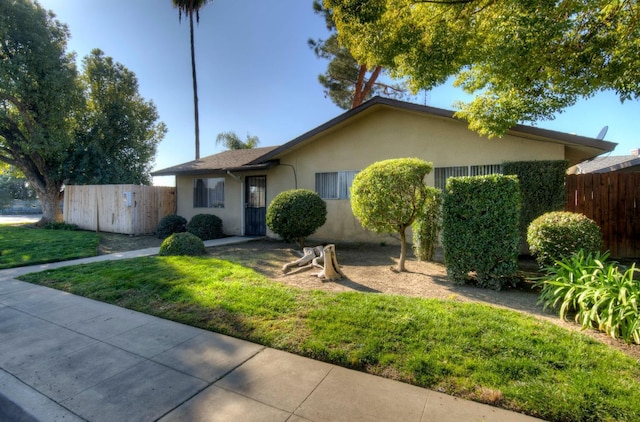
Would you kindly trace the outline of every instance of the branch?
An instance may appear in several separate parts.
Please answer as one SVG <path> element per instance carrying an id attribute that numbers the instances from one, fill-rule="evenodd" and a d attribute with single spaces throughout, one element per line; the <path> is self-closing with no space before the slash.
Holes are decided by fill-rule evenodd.
<path id="1" fill-rule="evenodd" d="M 378 77 L 382 69 L 380 65 L 376 66 L 365 86 L 361 95 L 362 95 L 362 100 L 364 100 L 370 92 Z"/>
<path id="2" fill-rule="evenodd" d="M 29 114 L 27 107 L 17 98 L 11 95 L 6 93 L 0 92 L 0 100 L 4 100 L 8 101 L 14 105 L 18 110 L 22 116 L 24 120 L 25 125 L 30 133 L 33 134 L 33 130 L 34 124 L 33 120 Z"/>
<path id="3" fill-rule="evenodd" d="M 365 97 L 362 95 L 363 87 L 362 89 L 364 79 L 367 69 L 366 65 L 361 64 L 359 70 L 358 77 L 354 89 L 354 97 L 352 105 L 352 108 L 359 106 L 363 101 Z"/>

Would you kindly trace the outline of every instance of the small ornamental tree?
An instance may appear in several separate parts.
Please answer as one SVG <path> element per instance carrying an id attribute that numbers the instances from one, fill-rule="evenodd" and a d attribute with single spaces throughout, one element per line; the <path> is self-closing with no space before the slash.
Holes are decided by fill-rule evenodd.
<path id="1" fill-rule="evenodd" d="M 406 229 L 411 226 L 415 219 L 423 210 L 426 194 L 425 176 L 432 171 L 432 164 L 416 158 L 403 158 L 386 160 L 374 163 L 357 174 L 353 182 L 351 190 L 351 204 L 354 215 L 361 223 L 363 227 L 378 233 L 399 233 L 401 243 L 401 253 L 397 268 L 398 271 L 405 271 L 406 249 Z"/>
<path id="2" fill-rule="evenodd" d="M 280 236 L 287 242 L 295 241 L 303 249 L 305 238 L 312 234 L 326 222 L 326 204 L 317 193 L 307 189 L 295 189 L 282 192 L 275 197 L 268 207 L 266 217 L 266 223 L 269 229 Z"/>

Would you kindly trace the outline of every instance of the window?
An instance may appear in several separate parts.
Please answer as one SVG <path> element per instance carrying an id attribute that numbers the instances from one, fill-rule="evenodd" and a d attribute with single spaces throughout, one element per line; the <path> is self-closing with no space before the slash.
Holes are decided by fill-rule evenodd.
<path id="1" fill-rule="evenodd" d="M 224 178 L 209 178 L 205 179 L 194 179 L 194 195 L 193 208 L 224 208 Z"/>
<path id="2" fill-rule="evenodd" d="M 315 178 L 315 185 L 316 191 L 322 199 L 350 199 L 350 189 L 354 178 L 358 171 L 341 171 L 339 172 L 316 173 Z"/>
<path id="3" fill-rule="evenodd" d="M 502 174 L 502 167 L 499 163 L 494 165 L 483 165 L 465 166 L 445 167 L 435 168 L 434 172 L 435 182 L 435 187 L 444 191 L 446 186 L 446 180 L 450 177 L 473 176 L 477 176 L 495 174 Z"/>

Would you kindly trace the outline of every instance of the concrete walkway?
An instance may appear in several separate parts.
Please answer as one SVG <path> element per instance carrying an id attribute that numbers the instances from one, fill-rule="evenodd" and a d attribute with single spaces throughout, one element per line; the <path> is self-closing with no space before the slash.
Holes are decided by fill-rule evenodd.
<path id="1" fill-rule="evenodd" d="M 15 280 L 18 275 L 61 266 L 157 254 L 158 248 L 143 250 L 66 262 L 0 271 L 0 421 L 241 421 L 401 421 L 405 422 L 446 421 L 534 421 L 534 418 L 457 398 L 429 390 L 316 361 L 251 343 L 44 287 Z M 206 242 L 207 246 L 244 241 L 248 238 L 231 238 Z"/>

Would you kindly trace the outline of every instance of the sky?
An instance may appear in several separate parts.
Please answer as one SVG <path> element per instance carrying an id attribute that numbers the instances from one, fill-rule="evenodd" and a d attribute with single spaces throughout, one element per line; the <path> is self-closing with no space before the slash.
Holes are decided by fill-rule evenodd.
<path id="1" fill-rule="evenodd" d="M 316 57 L 306 43 L 309 38 L 326 38 L 328 34 L 322 17 L 313 13 L 312 0 L 215 0 L 200 11 L 200 22 L 195 31 L 200 127 L 200 157 L 217 153 L 225 149 L 214 141 L 220 132 L 235 131 L 243 140 L 247 134 L 260 137 L 260 146 L 281 145 L 345 112 L 326 98 L 317 78 L 326 68 L 327 62 Z M 188 19 L 180 19 L 170 0 L 38 0 L 43 7 L 53 11 L 59 20 L 67 24 L 71 34 L 67 49 L 76 53 L 78 62 L 97 47 L 136 74 L 141 95 L 156 105 L 160 118 L 167 126 L 168 132 L 158 147 L 154 171 L 193 160 L 195 156 L 194 120 Z M 627 101 L 622 105 L 614 93 L 606 92 L 583 101 L 557 115 L 554 120 L 537 122 L 538 127 L 596 138 L 604 126 L 609 126 L 604 140 L 619 143 L 612 155 L 628 155 L 631 149 L 640 148 L 640 101 Z M 414 102 L 451 110 L 455 101 L 469 97 L 448 84 L 417 97 Z M 171 186 L 174 177 L 154 178 L 154 184 Z"/>

